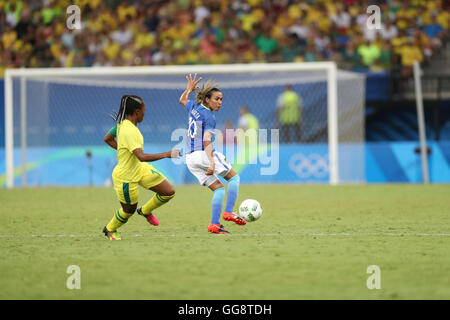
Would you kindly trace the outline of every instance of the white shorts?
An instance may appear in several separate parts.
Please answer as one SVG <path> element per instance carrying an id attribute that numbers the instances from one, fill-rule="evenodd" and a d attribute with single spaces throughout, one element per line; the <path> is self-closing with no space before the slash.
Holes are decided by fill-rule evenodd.
<path id="1" fill-rule="evenodd" d="M 214 151 L 213 154 L 215 165 L 215 170 L 213 175 L 205 175 L 210 165 L 210 162 L 205 152 L 200 150 L 199 151 L 195 151 L 186 155 L 186 163 L 189 170 L 198 180 L 200 184 L 205 186 L 209 186 L 217 180 L 219 176 L 225 177 L 232 168 L 230 164 L 227 161 L 222 153 Z"/>

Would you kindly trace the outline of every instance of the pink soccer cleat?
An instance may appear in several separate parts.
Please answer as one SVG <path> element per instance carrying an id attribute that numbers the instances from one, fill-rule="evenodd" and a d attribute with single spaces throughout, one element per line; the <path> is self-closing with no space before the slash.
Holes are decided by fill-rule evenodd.
<path id="1" fill-rule="evenodd" d="M 137 209 L 137 213 L 142 216 L 146 218 L 147 221 L 151 224 L 155 226 L 158 226 L 159 224 L 159 222 L 155 215 L 154 215 L 151 213 L 147 215 L 146 215 L 142 213 L 142 209 L 141 207 Z"/>
<path id="2" fill-rule="evenodd" d="M 148 216 L 146 216 L 147 221 L 151 224 L 155 226 L 158 226 L 159 224 L 159 222 L 155 215 L 154 216 L 151 212 Z"/>

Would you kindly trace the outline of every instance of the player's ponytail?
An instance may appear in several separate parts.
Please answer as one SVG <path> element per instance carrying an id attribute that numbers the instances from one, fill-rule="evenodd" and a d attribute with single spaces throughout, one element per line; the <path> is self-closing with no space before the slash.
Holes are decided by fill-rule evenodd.
<path id="1" fill-rule="evenodd" d="M 128 115 L 129 115 L 133 114 L 136 109 L 141 109 L 144 103 L 143 99 L 138 96 L 134 95 L 124 95 L 121 99 L 121 103 L 118 112 L 112 115 L 113 120 L 117 123 L 121 123 L 126 117 Z"/>
<path id="2" fill-rule="evenodd" d="M 210 80 L 208 80 L 202 87 L 201 89 L 197 91 L 196 96 L 196 102 L 197 104 L 201 103 L 206 104 L 206 98 L 211 98 L 211 97 L 214 92 L 221 92 L 216 86 L 214 81 Z"/>

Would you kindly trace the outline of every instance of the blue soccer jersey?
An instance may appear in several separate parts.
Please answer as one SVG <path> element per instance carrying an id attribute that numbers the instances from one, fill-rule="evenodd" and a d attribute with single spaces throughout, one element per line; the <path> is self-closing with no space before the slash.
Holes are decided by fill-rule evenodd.
<path id="1" fill-rule="evenodd" d="M 189 100 L 186 104 L 186 108 L 188 112 L 188 123 L 187 138 L 186 153 L 189 153 L 200 150 L 204 150 L 203 138 L 205 131 L 210 131 L 214 136 L 216 124 L 215 116 L 211 110 L 201 104 L 196 104 L 195 101 Z"/>

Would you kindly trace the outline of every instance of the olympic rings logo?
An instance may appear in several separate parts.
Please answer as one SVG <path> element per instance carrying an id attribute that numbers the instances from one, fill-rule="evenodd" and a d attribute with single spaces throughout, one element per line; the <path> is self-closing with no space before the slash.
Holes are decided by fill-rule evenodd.
<path id="1" fill-rule="evenodd" d="M 329 168 L 327 158 L 315 153 L 313 153 L 306 156 L 302 154 L 296 154 L 290 158 L 289 163 L 289 168 L 296 173 L 297 176 L 304 179 L 313 177 L 314 178 L 325 178 L 329 173 Z"/>

